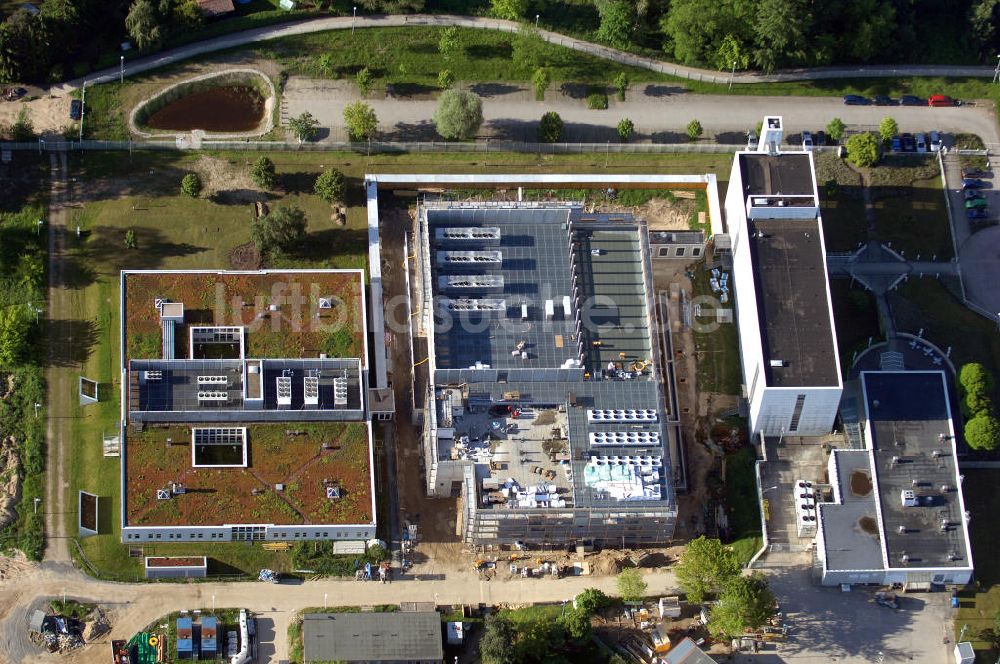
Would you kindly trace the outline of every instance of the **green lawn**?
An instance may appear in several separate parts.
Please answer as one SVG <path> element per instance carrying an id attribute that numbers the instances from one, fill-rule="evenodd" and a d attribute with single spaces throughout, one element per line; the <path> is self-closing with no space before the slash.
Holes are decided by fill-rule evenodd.
<path id="1" fill-rule="evenodd" d="M 924 260 L 949 260 L 954 254 L 949 220 L 941 182 L 939 178 L 913 181 L 905 193 L 877 188 L 872 192 L 875 199 L 876 229 L 877 237 L 884 243 L 890 243 L 894 250 L 903 252 L 907 259 L 916 259 L 918 255 Z"/>
<path id="2" fill-rule="evenodd" d="M 1000 560 L 995 553 L 995 543 L 999 534 L 995 516 L 1000 508 L 1000 494 L 995 490 L 1000 477 L 1000 471 L 992 470 L 963 469 L 963 488 L 967 509 L 971 512 L 970 533 L 976 580 L 976 586 L 960 594 L 960 607 L 956 615 L 954 623 L 957 638 L 963 627 L 968 625 L 964 639 L 972 642 L 977 651 L 977 662 L 993 664 L 1000 653 L 990 648 L 991 644 L 980 636 L 982 631 L 993 627 L 994 618 L 1000 610 Z"/>
<path id="3" fill-rule="evenodd" d="M 861 176 L 834 153 L 825 152 L 815 155 L 816 174 L 817 184 L 819 188 L 824 240 L 827 252 L 846 252 L 855 250 L 868 236 L 866 219 L 865 219 Z"/>
<path id="4" fill-rule="evenodd" d="M 712 292 L 709 282 L 711 275 L 702 263 L 693 268 L 693 297 L 711 298 L 710 302 L 719 303 L 713 306 L 705 306 L 706 315 L 696 318 L 698 329 L 694 333 L 698 356 L 697 361 L 698 392 L 710 392 L 735 395 L 739 394 L 742 379 L 738 343 L 738 336 L 735 323 L 714 324 L 716 307 L 733 308 L 732 299 L 725 305 L 718 302 L 718 295 Z"/>
<path id="5" fill-rule="evenodd" d="M 835 319 L 838 345 L 840 351 L 842 370 L 847 375 L 855 352 L 859 353 L 867 347 L 870 337 L 873 343 L 878 343 L 882 337 L 874 295 L 849 279 L 830 279 L 831 300 Z"/>
<path id="6" fill-rule="evenodd" d="M 726 500 L 729 510 L 730 544 L 744 566 L 762 545 L 761 521 L 755 479 L 755 448 L 747 446 L 725 457 L 725 481 Z"/>

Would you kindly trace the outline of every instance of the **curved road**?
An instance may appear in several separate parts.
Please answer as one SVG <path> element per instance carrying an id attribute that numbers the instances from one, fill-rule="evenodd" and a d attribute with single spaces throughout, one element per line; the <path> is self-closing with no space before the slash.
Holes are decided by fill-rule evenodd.
<path id="1" fill-rule="evenodd" d="M 769 74 L 754 72 L 741 72 L 732 77 L 727 73 L 685 66 L 629 53 L 541 29 L 540 34 L 545 41 L 615 62 L 687 79 L 722 84 L 746 84 L 771 82 L 847 78 L 866 78 L 912 76 L 988 77 L 995 75 L 993 68 L 984 66 L 906 65 L 837 67 L 786 70 Z M 194 43 L 127 62 L 126 73 L 131 75 L 209 53 L 278 38 L 324 31 L 374 27 L 425 26 L 448 26 L 516 32 L 522 24 L 504 20 L 478 17 L 418 14 L 414 15 L 390 15 L 316 18 L 252 29 Z M 111 81 L 119 77 L 119 67 L 114 67 L 52 87 L 53 94 L 64 93 L 81 86 L 85 82 L 93 84 Z"/>

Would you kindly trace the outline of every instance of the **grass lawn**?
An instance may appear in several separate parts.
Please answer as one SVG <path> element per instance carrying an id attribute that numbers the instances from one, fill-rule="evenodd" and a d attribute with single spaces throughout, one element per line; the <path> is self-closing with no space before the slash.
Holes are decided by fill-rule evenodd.
<path id="1" fill-rule="evenodd" d="M 832 279 L 830 283 L 831 299 L 836 326 L 838 346 L 840 350 L 842 371 L 847 375 L 855 352 L 860 352 L 868 346 L 869 337 L 876 344 L 882 337 L 874 295 L 849 279 Z"/>
<path id="2" fill-rule="evenodd" d="M 993 664 L 1000 653 L 991 649 L 991 645 L 980 636 L 982 630 L 993 628 L 994 618 L 1000 610 L 1000 559 L 995 554 L 995 544 L 998 534 L 995 516 L 1000 508 L 1000 494 L 995 490 L 1000 477 L 1000 470 L 963 469 L 964 478 L 963 487 L 967 509 L 971 512 L 970 535 L 978 590 L 971 590 L 960 594 L 960 606 L 955 617 L 956 640 L 964 625 L 968 625 L 964 639 L 972 642 L 977 652 L 977 662 Z"/>
<path id="3" fill-rule="evenodd" d="M 725 459 L 725 482 L 726 500 L 729 510 L 730 543 L 742 565 L 746 564 L 762 545 L 761 521 L 758 503 L 754 470 L 755 454 L 753 447 L 745 447 L 734 453 L 727 455 Z"/>
<path id="4" fill-rule="evenodd" d="M 855 250 L 868 236 L 865 216 L 860 174 L 848 167 L 844 161 L 834 153 L 825 152 L 815 155 L 817 187 L 819 187 L 824 239 L 827 252 L 846 252 Z"/>
<path id="5" fill-rule="evenodd" d="M 732 308 L 732 300 L 725 305 L 718 304 L 718 295 L 712 292 L 709 282 L 711 275 L 702 263 L 693 269 L 693 297 L 711 298 L 716 306 L 705 306 L 706 315 L 697 318 L 696 322 L 703 326 L 702 331 L 695 331 L 694 335 L 698 354 L 697 365 L 698 391 L 726 394 L 739 394 L 742 377 L 738 346 L 738 335 L 735 323 L 726 323 L 714 324 L 716 307 Z"/>

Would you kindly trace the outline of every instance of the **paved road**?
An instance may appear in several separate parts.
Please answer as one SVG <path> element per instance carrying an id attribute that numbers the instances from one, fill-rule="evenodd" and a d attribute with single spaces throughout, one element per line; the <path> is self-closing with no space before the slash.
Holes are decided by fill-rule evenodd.
<path id="1" fill-rule="evenodd" d="M 726 73 L 663 62 L 543 30 L 539 32 L 546 41 L 616 62 L 693 80 L 740 84 L 783 81 L 870 77 L 928 76 L 956 76 L 993 77 L 992 67 L 916 66 L 881 66 L 837 67 L 787 70 L 770 74 L 743 72 L 732 78 Z M 277 38 L 340 29 L 413 25 L 454 26 L 515 32 L 520 25 L 515 22 L 477 17 L 414 15 L 380 16 L 338 17 L 318 18 L 253 29 L 183 46 L 128 62 L 127 73 L 134 74 L 204 54 Z M 85 79 L 92 84 L 118 79 L 120 68 L 112 67 L 52 88 L 54 93 L 64 93 L 79 87 Z"/>
<path id="2" fill-rule="evenodd" d="M 589 110 L 576 89 L 549 90 L 543 103 L 535 101 L 532 91 L 510 84 L 477 84 L 469 87 L 483 97 L 484 126 L 480 137 L 516 140 L 536 140 L 538 119 L 549 110 L 557 111 L 565 122 L 567 142 L 618 142 L 617 123 L 625 116 L 633 121 L 640 138 L 657 142 L 683 142 L 685 126 L 693 119 L 699 120 L 708 136 L 715 136 L 719 142 L 737 143 L 745 141 L 745 132 L 758 124 L 765 115 L 780 115 L 784 117 L 786 142 L 794 142 L 802 130 L 822 130 L 833 117 L 840 117 L 848 126 L 874 129 L 883 117 L 893 115 L 902 131 L 928 131 L 934 129 L 949 133 L 976 133 L 989 145 L 1000 150 L 1000 138 L 992 108 L 967 106 L 954 108 L 845 106 L 837 97 L 735 97 L 687 93 L 674 86 L 661 84 L 635 85 L 623 103 L 611 98 L 608 110 Z M 290 118 L 309 110 L 330 133 L 324 137 L 335 140 L 346 140 L 343 124 L 343 107 L 359 98 L 356 86 L 347 81 L 329 81 L 293 77 L 287 83 L 283 99 L 284 110 Z M 429 95 L 414 97 L 388 96 L 364 100 L 375 109 L 380 122 L 380 138 L 406 141 L 439 140 L 431 121 L 437 101 Z"/>

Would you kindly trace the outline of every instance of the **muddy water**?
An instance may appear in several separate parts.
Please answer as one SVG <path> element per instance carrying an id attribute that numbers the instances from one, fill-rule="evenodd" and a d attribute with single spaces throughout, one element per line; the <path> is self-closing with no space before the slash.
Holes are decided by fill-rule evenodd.
<path id="1" fill-rule="evenodd" d="M 261 122 L 264 112 L 264 99 L 254 88 L 243 86 L 230 86 L 213 88 L 191 93 L 172 102 L 150 116 L 145 122 L 146 126 L 154 129 L 184 131 L 199 129 L 211 132 L 245 132 L 255 130 Z"/>

